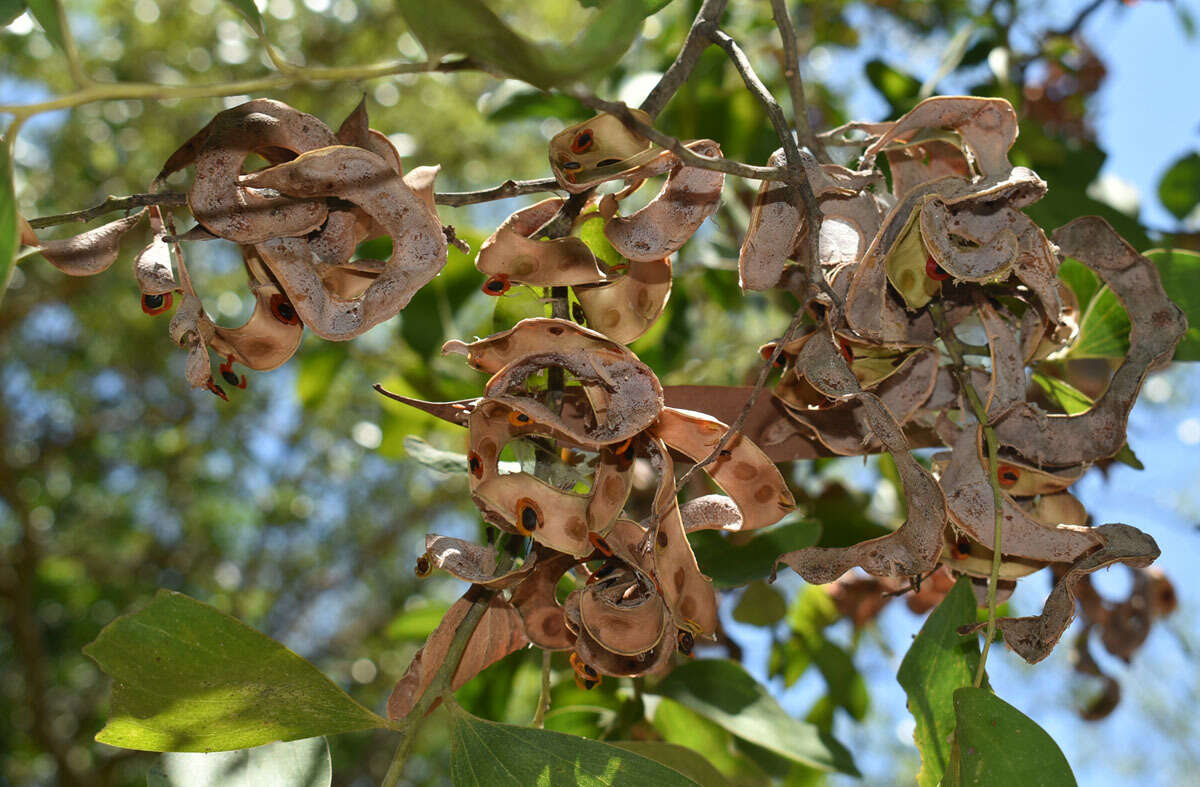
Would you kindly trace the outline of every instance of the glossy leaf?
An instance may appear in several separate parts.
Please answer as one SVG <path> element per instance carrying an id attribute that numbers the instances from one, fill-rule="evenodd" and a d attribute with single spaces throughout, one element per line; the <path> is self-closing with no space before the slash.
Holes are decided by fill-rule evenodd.
<path id="1" fill-rule="evenodd" d="M 1090 358 L 1123 358 L 1129 349 L 1130 322 L 1127 313 L 1116 296 L 1106 285 L 1100 288 L 1085 309 L 1080 322 L 1079 336 L 1068 352 L 1068 357 L 1073 359 Z"/>
<path id="2" fill-rule="evenodd" d="M 253 748 L 226 752 L 196 753 L 165 753 L 160 763 L 149 769 L 147 781 L 149 787 L 257 787 L 268 784 L 285 784 L 291 787 L 328 787 L 332 782 L 332 768 L 328 744 L 324 738 L 316 737 L 287 742 L 274 743 Z"/>
<path id="3" fill-rule="evenodd" d="M 550 787 L 561 786 L 599 787 L 622 784 L 653 784 L 657 787 L 694 787 L 697 783 L 672 768 L 630 751 L 600 742 L 556 732 L 486 721 L 451 706 L 451 774 L 455 787 Z"/>
<path id="4" fill-rule="evenodd" d="M 95 739 L 113 746 L 150 751 L 221 751 L 246 748 L 268 743 L 388 726 L 386 721 L 348 696 L 313 665 L 275 641 L 214 608 L 178 593 L 163 590 L 142 610 L 113 620 L 84 651 L 113 681 L 109 720 Z"/>
<path id="5" fill-rule="evenodd" d="M 1161 202 L 1177 219 L 1184 220 L 1200 203 L 1200 153 L 1193 152 L 1175 161 L 1159 181 L 1158 195 Z"/>
<path id="6" fill-rule="evenodd" d="M 787 603 L 778 590 L 762 581 L 756 581 L 747 586 L 733 612 L 733 618 L 739 622 L 757 626 L 771 626 L 783 619 L 787 611 Z"/>
<path id="7" fill-rule="evenodd" d="M 1164 288 L 1171 299 L 1182 308 L 1188 319 L 1189 327 L 1174 356 L 1175 361 L 1200 361 L 1200 289 L 1197 285 L 1200 280 L 1200 256 L 1197 252 L 1179 249 L 1145 251 L 1145 256 L 1152 260 L 1158 268 Z"/>
<path id="8" fill-rule="evenodd" d="M 984 688 L 960 688 L 954 694 L 956 748 L 959 759 L 959 784 L 975 787 L 1069 787 L 1077 783 L 1060 748 L 1042 728 L 1018 710 Z"/>
<path id="9" fill-rule="evenodd" d="M 688 536 L 702 572 L 712 578 L 717 587 L 734 587 L 771 576 L 776 558 L 782 553 L 811 546 L 817 542 L 821 528 L 814 522 L 800 521 L 776 526 L 759 531 L 743 542 L 740 538 L 735 541 L 714 531 L 698 531 Z"/>
<path id="10" fill-rule="evenodd" d="M 693 750 L 677 744 L 657 741 L 615 741 L 611 744 L 665 765 L 689 778 L 703 787 L 726 787 L 729 781 L 704 757 L 699 755 Z"/>
<path id="11" fill-rule="evenodd" d="M 815 727 L 791 717 L 764 688 L 737 663 L 725 660 L 697 660 L 676 668 L 657 688 L 658 693 L 688 707 L 718 724 L 735 735 L 791 760 L 825 770 L 857 774 L 851 753 L 838 742 Z"/>
<path id="12" fill-rule="evenodd" d="M 1092 399 L 1066 381 L 1034 371 L 1032 378 L 1051 400 L 1056 402 L 1066 415 L 1075 415 L 1089 410 L 1094 403 Z M 1144 467 L 1127 443 L 1112 458 L 1117 461 L 1142 471 Z"/>
<path id="13" fill-rule="evenodd" d="M 226 0 L 226 2 L 236 10 L 246 21 L 259 37 L 265 34 L 265 29 L 261 15 L 253 0 Z"/>
<path id="14" fill-rule="evenodd" d="M 12 173 L 12 165 L 6 140 L 0 140 L 0 299 L 7 286 L 15 267 L 16 253 L 19 248 L 19 231 Z"/>
<path id="15" fill-rule="evenodd" d="M 27 0 L 26 4 L 30 13 L 36 20 L 42 28 L 49 40 L 61 50 L 65 50 L 65 43 L 63 23 L 60 14 L 62 7 L 56 0 Z"/>
<path id="16" fill-rule="evenodd" d="M 913 737 L 921 756 L 921 768 L 916 778 L 920 787 L 937 787 L 947 769 L 951 754 L 950 737 L 955 727 L 954 691 L 971 685 L 980 659 L 978 637 L 961 637 L 957 631 L 958 627 L 975 621 L 976 603 L 969 578 L 964 576 L 959 580 L 925 622 L 901 663 L 897 677 L 907 696 L 907 705 L 916 722 Z"/>
<path id="17" fill-rule="evenodd" d="M 431 59 L 450 53 L 467 54 L 484 67 L 544 88 L 567 84 L 606 71 L 625 53 L 637 35 L 645 18 L 666 5 L 660 0 L 609 0 L 591 14 L 580 13 L 580 33 L 571 43 L 564 45 L 531 41 L 512 28 L 482 0 L 443 0 L 436 14 L 429 13 L 429 5 L 421 0 L 398 0 L 399 10 Z"/>

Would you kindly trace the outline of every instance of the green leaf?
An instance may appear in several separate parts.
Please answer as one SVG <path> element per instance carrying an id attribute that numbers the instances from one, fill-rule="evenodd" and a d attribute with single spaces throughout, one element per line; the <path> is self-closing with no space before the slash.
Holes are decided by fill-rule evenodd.
<path id="1" fill-rule="evenodd" d="M 398 0 L 397 4 L 408 25 L 432 60 L 449 53 L 465 54 L 484 67 L 546 89 L 571 83 L 592 75 L 601 75 L 620 59 L 633 42 L 646 17 L 666 5 L 660 0 L 608 0 L 592 12 L 579 11 L 578 36 L 570 44 L 531 41 L 512 28 L 482 0 L 441 0 L 437 13 L 429 13 L 429 5 L 423 0 Z"/>
<path id="2" fill-rule="evenodd" d="M 12 174 L 12 167 L 7 140 L 0 140 L 0 297 L 1 299 L 15 268 L 16 253 L 19 248 L 19 232 L 14 188 Z"/>
<path id="3" fill-rule="evenodd" d="M 247 748 L 267 743 L 389 726 L 387 721 L 356 702 L 307 661 L 280 644 L 214 608 L 178 593 L 161 590 L 144 610 L 114 619 L 84 651 L 113 681 L 109 720 L 95 740 L 115 746 L 148 751 L 219 751 Z"/>
<path id="4" fill-rule="evenodd" d="M 388 623 L 384 633 L 385 638 L 392 641 L 399 640 L 415 642 L 424 642 L 442 620 L 450 605 L 444 602 L 419 599 L 406 605 L 405 609 Z"/>
<path id="5" fill-rule="evenodd" d="M 669 767 L 635 753 L 604 743 L 561 733 L 492 722 L 472 716 L 456 706 L 451 705 L 451 776 L 456 787 L 550 787 L 561 786 L 598 787 L 626 784 L 652 784 L 656 787 L 694 787 L 697 783 Z"/>
<path id="6" fill-rule="evenodd" d="M 925 622 L 901 663 L 896 677 L 907 695 L 908 707 L 916 722 L 914 740 L 921 755 L 922 767 L 916 778 L 920 787 L 937 787 L 945 772 L 951 755 L 950 737 L 955 727 L 954 691 L 972 684 L 980 656 L 977 636 L 961 637 L 957 632 L 958 626 L 975 622 L 976 601 L 968 577 L 959 577 L 955 585 Z"/>
<path id="7" fill-rule="evenodd" d="M 1200 203 L 1200 153 L 1193 152 L 1175 161 L 1159 181 L 1158 195 L 1161 202 L 1177 219 L 1184 220 Z"/>
<path id="8" fill-rule="evenodd" d="M 617 266 L 627 262 L 611 243 L 604 233 L 605 220 L 592 218 L 583 222 L 579 229 L 579 236 L 585 243 L 596 257 L 610 266 Z M 598 214 L 594 210 L 591 214 Z M 582 218 L 587 218 L 587 214 Z"/>
<path id="9" fill-rule="evenodd" d="M 6 26 L 10 23 L 25 11 L 25 4 L 24 0 L 0 0 L 0 26 Z"/>
<path id="10" fill-rule="evenodd" d="M 199 753 L 165 753 L 160 763 L 152 767 L 148 773 L 148 787 L 257 787 L 268 784 L 279 784 L 291 787 L 328 787 L 332 782 L 332 768 L 328 744 L 324 738 L 316 737 L 294 741 L 274 743 L 254 748 L 225 752 Z"/>
<path id="11" fill-rule="evenodd" d="M 1059 268 L 1058 276 L 1074 293 L 1079 304 L 1083 307 L 1090 303 L 1101 283 L 1097 275 L 1092 270 L 1076 259 L 1068 257 L 1064 259 Z"/>
<path id="12" fill-rule="evenodd" d="M 1197 252 L 1179 249 L 1157 249 L 1145 252 L 1145 256 L 1152 260 L 1158 268 L 1165 291 L 1172 300 L 1183 309 L 1190 326 L 1174 356 L 1175 361 L 1200 361 L 1200 285 L 1200 256 Z"/>
<path id="13" fill-rule="evenodd" d="M 736 662 L 725 660 L 696 660 L 676 668 L 657 688 L 658 693 L 688 707 L 718 724 L 736 736 L 794 761 L 829 771 L 858 774 L 851 755 L 841 744 L 812 725 L 800 721 L 789 715 L 763 687 Z"/>
<path id="14" fill-rule="evenodd" d="M 261 36 L 265 36 L 265 29 L 263 21 L 259 11 L 253 0 L 224 0 L 231 6 L 244 18 L 257 35 Z"/>
<path id="15" fill-rule="evenodd" d="M 987 689 L 967 687 L 956 690 L 953 698 L 956 720 L 956 749 L 960 762 L 960 784 L 982 787 L 1068 787 L 1077 783 L 1060 748 L 1042 728 L 1015 708 L 997 697 Z"/>
<path id="16" fill-rule="evenodd" d="M 423 439 L 414 435 L 406 435 L 404 439 L 404 447 L 408 456 L 420 464 L 441 473 L 449 475 L 464 474 L 468 469 L 468 459 L 466 455 L 435 448 Z"/>
<path id="17" fill-rule="evenodd" d="M 1090 358 L 1123 358 L 1129 350 L 1129 339 L 1130 323 L 1127 313 L 1116 296 L 1107 286 L 1102 286 L 1085 309 L 1079 327 L 1079 335 L 1066 356 L 1071 359 Z"/>
<path id="18" fill-rule="evenodd" d="M 721 726 L 688 708 L 667 698 L 661 698 L 654 711 L 653 724 L 667 742 L 678 744 L 704 757 L 730 781 L 738 785 L 763 784 L 768 778 L 759 767 L 748 758 L 735 750 L 735 737 Z"/>
<path id="19" fill-rule="evenodd" d="M 697 531 L 688 536 L 702 572 L 711 577 L 716 587 L 734 587 L 771 576 L 774 571 L 775 560 L 781 553 L 811 546 L 816 543 L 821 529 L 815 522 L 799 521 L 775 526 L 757 532 L 745 542 L 725 537 L 714 531 Z"/>
<path id="20" fill-rule="evenodd" d="M 903 113 L 915 106 L 921 86 L 921 81 L 909 74 L 899 70 L 878 59 L 873 59 L 866 64 L 865 69 L 868 80 L 882 95 L 891 106 L 893 115 Z"/>
<path id="21" fill-rule="evenodd" d="M 1088 395 L 1077 389 L 1066 381 L 1037 372 L 1033 372 L 1033 379 L 1043 390 L 1049 398 L 1057 403 L 1067 415 L 1075 415 L 1086 411 L 1091 408 L 1094 402 Z M 1144 467 L 1127 443 L 1113 457 L 1113 459 L 1142 471 Z"/>
<path id="22" fill-rule="evenodd" d="M 787 604 L 785 599 L 775 588 L 760 580 L 754 582 L 747 586 L 733 612 L 733 618 L 739 622 L 757 626 L 771 626 L 783 619 L 787 611 Z"/>
<path id="23" fill-rule="evenodd" d="M 855 666 L 851 654 L 840 646 L 822 637 L 821 643 L 811 652 L 811 661 L 819 670 L 827 685 L 829 701 L 836 707 L 843 708 L 855 721 L 862 721 L 865 717 L 869 703 L 869 695 L 865 681 Z"/>
<path id="24" fill-rule="evenodd" d="M 27 0 L 26 4 L 31 14 L 42 28 L 48 39 L 61 50 L 66 51 L 63 21 L 60 15 L 62 8 L 59 2 L 55 0 Z"/>
<path id="25" fill-rule="evenodd" d="M 703 787 L 727 787 L 729 781 L 704 757 L 699 755 L 693 750 L 677 744 L 657 741 L 613 741 L 612 745 L 632 752 L 665 765 L 690 779 Z"/>

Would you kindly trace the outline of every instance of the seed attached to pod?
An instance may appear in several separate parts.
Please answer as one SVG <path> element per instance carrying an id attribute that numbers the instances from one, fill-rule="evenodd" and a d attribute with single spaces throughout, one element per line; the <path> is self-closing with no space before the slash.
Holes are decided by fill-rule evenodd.
<path id="1" fill-rule="evenodd" d="M 229 355 L 226 360 L 218 369 L 223 379 L 230 385 L 237 388 L 242 389 L 246 389 L 247 381 L 245 375 L 238 376 L 232 369 L 233 363 L 233 356 Z"/>
<path id="2" fill-rule="evenodd" d="M 162 294 L 154 295 L 146 294 L 141 297 L 141 307 L 143 312 L 149 315 L 154 316 L 161 314 L 170 309 L 173 304 L 173 294 L 169 292 Z"/>
<path id="3" fill-rule="evenodd" d="M 1005 487 L 1012 487 L 1020 480 L 1020 471 L 1016 468 L 1007 464 L 1001 464 L 998 469 L 998 478 L 1000 486 Z"/>
<path id="4" fill-rule="evenodd" d="M 431 574 L 432 568 L 427 556 L 422 555 L 417 559 L 415 569 L 415 575 L 419 578 L 423 578 L 427 577 Z"/>
<path id="5" fill-rule="evenodd" d="M 691 632 L 680 627 L 677 631 L 677 647 L 678 651 L 686 656 L 691 656 L 694 645 L 694 637 Z"/>
<path id="6" fill-rule="evenodd" d="M 529 537 L 541 525 L 542 517 L 535 502 L 529 498 L 521 498 L 516 504 L 516 520 L 514 525 L 520 535 Z"/>
<path id="7" fill-rule="evenodd" d="M 925 265 L 925 273 L 931 279 L 937 281 L 944 281 L 951 278 L 949 274 L 942 270 L 936 261 L 932 256 L 928 256 Z"/>
<path id="8" fill-rule="evenodd" d="M 468 465 L 470 473 L 477 478 L 482 478 L 484 471 L 483 463 L 479 455 L 473 451 L 468 454 Z"/>
<path id="9" fill-rule="evenodd" d="M 594 532 L 588 532 L 588 540 L 592 546 L 605 557 L 612 557 L 614 553 L 603 537 Z"/>
<path id="10" fill-rule="evenodd" d="M 594 135 L 590 129 L 584 129 L 577 134 L 573 139 L 570 145 L 570 149 L 573 153 L 580 154 L 585 152 L 593 146 L 594 140 Z"/>
<path id="11" fill-rule="evenodd" d="M 272 316 L 278 321 L 287 325 L 299 325 L 301 321 L 291 302 L 282 293 L 275 293 L 271 298 L 269 305 Z"/>
<path id="12" fill-rule="evenodd" d="M 531 417 L 521 411 L 513 410 L 508 413 L 508 420 L 511 425 L 519 427 L 528 425 L 531 421 Z"/>
<path id="13" fill-rule="evenodd" d="M 496 274 L 486 280 L 481 289 L 486 294 L 493 296 L 500 296 L 504 294 L 509 290 L 511 285 L 508 277 L 503 274 Z"/>
<path id="14" fill-rule="evenodd" d="M 206 388 L 212 393 L 225 401 L 229 401 L 227 395 L 220 385 L 216 384 L 211 378 L 207 383 Z"/>

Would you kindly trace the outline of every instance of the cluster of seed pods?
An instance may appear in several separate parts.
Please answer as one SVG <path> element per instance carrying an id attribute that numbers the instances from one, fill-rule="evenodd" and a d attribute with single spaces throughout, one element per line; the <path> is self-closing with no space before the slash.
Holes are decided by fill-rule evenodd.
<path id="1" fill-rule="evenodd" d="M 148 216 L 153 239 L 133 260 L 144 312 L 154 316 L 168 311 L 181 296 L 169 327 L 170 339 L 188 351 L 185 375 L 190 383 L 227 399 L 224 387 L 213 377 L 210 351 L 220 360 L 218 372 L 227 385 L 244 389 L 247 380 L 234 366 L 260 371 L 279 367 L 298 350 L 305 325 L 325 340 L 347 340 L 396 315 L 445 265 L 447 242 L 432 199 L 436 167 L 421 167 L 404 174 L 397 152 L 385 135 L 369 127 L 363 103 L 333 132 L 319 119 L 275 100 L 257 99 L 223 111 L 172 154 L 153 184 L 156 190 L 174 172 L 193 166 L 196 173 L 186 198 L 196 226 L 175 236 L 172 218 L 154 206 L 70 239 L 40 242 L 29 233 L 25 239 L 56 267 L 71 275 L 93 275 L 106 270 L 118 257 L 120 238 Z M 203 241 L 221 238 L 239 245 L 256 309 L 242 327 L 217 325 L 206 311 L 189 275 L 179 241 Z M 355 259 L 355 249 L 361 242 L 384 235 L 392 237 L 393 251 L 387 260 Z M 250 173 L 242 172 L 251 153 L 263 158 L 269 166 Z"/>
<path id="2" fill-rule="evenodd" d="M 1041 615 L 998 622 L 1008 645 L 1031 663 L 1048 655 L 1076 613 L 1076 589 L 1092 571 L 1118 562 L 1139 570 L 1159 554 L 1153 538 L 1126 524 L 1094 525 L 1068 489 L 1090 467 L 1122 449 L 1128 413 L 1148 372 L 1168 362 L 1187 327 L 1182 313 L 1166 296 L 1155 268 L 1099 218 L 1081 218 L 1048 236 L 1021 210 L 1047 191 L 1035 173 L 1008 161 L 1018 126 L 1011 105 L 1000 99 L 945 97 L 926 100 L 895 123 L 853 124 L 828 132 L 825 139 L 861 149 L 861 168 L 808 164 L 805 172 L 823 214 L 816 244 L 809 242 L 807 221 L 783 182 L 762 183 L 738 262 L 743 290 L 783 289 L 807 295 L 815 271 L 829 290 L 807 301 L 807 326 L 798 336 L 761 348 L 782 369 L 776 384 L 751 404 L 753 388 L 660 385 L 653 372 L 624 346 L 646 332 L 670 295 L 671 256 L 719 206 L 722 174 L 690 168 L 605 114 L 565 130 L 550 142 L 551 166 L 562 188 L 576 194 L 618 180 L 577 222 L 598 221 L 624 263 L 606 265 L 581 237 L 537 238 L 563 200 L 546 200 L 512 214 L 483 246 L 477 260 L 486 292 L 501 297 L 512 284 L 574 288 L 587 329 L 567 320 L 532 319 L 483 340 L 445 346 L 490 376 L 482 398 L 451 403 L 408 402 L 470 429 L 468 469 L 472 498 L 490 524 L 534 541 L 519 567 L 494 577 L 495 550 L 431 535 L 417 573 L 441 569 L 473 583 L 504 588 L 487 612 L 487 645 L 476 635 L 462 679 L 524 644 L 569 652 L 581 684 L 591 687 L 603 675 L 630 676 L 657 672 L 717 626 L 714 595 L 685 538 L 694 529 L 747 530 L 773 524 L 793 507 L 778 461 L 889 452 L 903 487 L 907 520 L 891 534 L 843 548 L 806 548 L 777 557 L 812 584 L 831 583 L 855 569 L 891 584 L 967 574 L 982 595 L 993 563 L 995 513 L 984 433 L 959 379 L 969 379 L 1000 442 L 998 477 L 1002 500 L 1001 597 L 1023 576 L 1053 565 L 1058 579 Z M 1077 335 L 1078 303 L 1056 274 L 1065 256 L 1083 262 L 1115 294 L 1131 317 L 1130 349 L 1099 401 L 1081 415 L 1049 415 L 1028 398 L 1027 366 L 1069 347 Z M 532 471 L 502 473 L 499 454 L 511 440 L 532 437 L 564 455 L 592 451 L 586 494 Z M 723 493 L 677 502 L 675 457 L 701 463 L 740 414 L 742 427 L 706 471 Z M 439 660 L 457 623 L 447 619 L 392 696 L 394 717 L 410 709 L 423 661 Z M 658 474 L 653 507 L 639 522 L 626 510 L 637 462 Z M 961 378 L 951 366 L 939 330 L 980 332 L 987 342 L 969 346 Z M 621 217 L 620 204 L 647 177 L 668 173 L 660 193 L 643 209 Z M 573 382 L 556 397 L 529 379 L 554 367 Z M 928 469 L 910 451 L 944 445 Z M 569 572 L 578 584 L 560 604 L 555 588 Z M 704 139 L 688 147 L 714 157 L 718 144 Z M 886 157 L 891 183 L 875 165 Z"/>

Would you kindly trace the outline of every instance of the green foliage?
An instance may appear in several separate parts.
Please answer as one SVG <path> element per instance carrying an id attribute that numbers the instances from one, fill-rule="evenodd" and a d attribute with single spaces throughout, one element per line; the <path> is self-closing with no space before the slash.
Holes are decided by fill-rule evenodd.
<path id="1" fill-rule="evenodd" d="M 955 690 L 953 699 L 956 722 L 955 735 L 955 749 L 960 769 L 955 780 L 953 775 L 946 781 L 958 785 L 976 785 L 983 787 L 1069 787 L 1077 783 L 1059 747 L 1043 729 L 1015 708 L 997 697 L 989 689 L 968 687 Z"/>
<path id="2" fill-rule="evenodd" d="M 63 25 L 61 0 L 27 0 L 26 4 L 30 13 L 41 26 L 48 39 L 58 47 L 60 51 L 65 51 L 66 47 Z"/>
<path id="3" fill-rule="evenodd" d="M 733 619 L 743 623 L 760 626 L 771 626 L 783 619 L 787 611 L 787 602 L 781 593 L 773 587 L 760 580 L 754 582 L 747 586 L 733 612 Z"/>
<path id="4" fill-rule="evenodd" d="M 638 753 L 599 742 L 551 731 L 491 722 L 475 717 L 451 705 L 451 776 L 456 787 L 525 787 L 529 785 L 597 787 L 618 784 L 653 784 L 665 787 L 683 787 L 698 784 L 674 769 Z"/>
<path id="5" fill-rule="evenodd" d="M 399 9 L 432 60 L 448 53 L 465 54 L 485 67 L 543 88 L 565 85 L 580 79 L 602 73 L 613 65 L 631 45 L 645 17 L 664 7 L 664 0 L 609 0 L 603 3 L 583 4 L 599 6 L 594 14 L 576 16 L 577 29 L 582 30 L 571 44 L 533 43 L 512 28 L 482 0 L 450 0 L 441 4 L 437 14 L 429 13 L 428 5 L 420 0 L 397 0 Z"/>
<path id="6" fill-rule="evenodd" d="M 696 752 L 686 747 L 677 744 L 655 741 L 614 741 L 612 745 L 632 752 L 665 765 L 685 776 L 703 787 L 727 787 L 729 783 L 721 773 L 704 756 L 698 756 Z"/>
<path id="7" fill-rule="evenodd" d="M 24 0 L 0 0 L 0 26 L 5 26 L 12 22 L 15 18 L 25 11 L 25 4 Z"/>
<path id="8" fill-rule="evenodd" d="M 920 80 L 907 73 L 897 69 L 878 59 L 873 59 L 867 63 L 865 69 L 867 78 L 889 104 L 891 116 L 895 116 L 908 111 L 917 103 L 921 84 Z"/>
<path id="9" fill-rule="evenodd" d="M 1068 352 L 1068 357 L 1075 359 L 1094 358 L 1121 358 L 1128 352 L 1130 323 L 1127 313 L 1113 292 L 1106 286 L 1102 286 L 1084 308 L 1079 327 L 1079 336 Z"/>
<path id="10" fill-rule="evenodd" d="M 1161 202 L 1176 218 L 1181 220 L 1188 216 L 1200 203 L 1200 153 L 1192 152 L 1175 161 L 1159 181 L 1158 195 Z"/>
<path id="11" fill-rule="evenodd" d="M 941 782 L 950 761 L 950 739 L 955 727 L 955 691 L 971 685 L 980 659 L 978 639 L 975 635 L 963 637 L 958 634 L 958 627 L 975 621 L 976 603 L 968 577 L 963 575 L 928 618 L 903 659 L 896 677 L 908 697 L 908 707 L 915 719 L 914 740 L 921 755 L 922 767 L 916 778 L 921 787 L 935 787 Z"/>
<path id="12" fill-rule="evenodd" d="M 788 759 L 823 770 L 858 774 L 851 753 L 834 739 L 814 726 L 795 719 L 780 707 L 774 698 L 737 663 L 724 660 L 697 660 L 676 668 L 656 689 L 658 693 L 688 707 L 724 728 L 736 736 Z"/>
<path id="13" fill-rule="evenodd" d="M 1182 308 L 1189 321 L 1188 331 L 1176 351 L 1174 361 L 1200 361 L 1200 289 L 1197 285 L 1200 280 L 1200 256 L 1197 252 L 1180 249 L 1150 250 L 1144 254 L 1158 267 L 1164 288 L 1173 301 Z"/>
<path id="14" fill-rule="evenodd" d="M 320 737 L 270 744 L 249 749 L 224 752 L 190 753 L 168 753 L 148 772 L 147 787 L 260 787 L 267 784 L 280 784 L 289 787 L 328 787 L 332 782 L 332 766 L 327 741 Z"/>
<path id="15" fill-rule="evenodd" d="M 353 700 L 308 662 L 276 642 L 218 610 L 177 593 L 162 591 L 141 611 L 116 619 L 83 651 L 114 679 L 109 721 L 96 740 L 115 746 L 150 751 L 219 751 L 246 748 L 266 743 L 388 726 L 386 721 Z"/>
<path id="16" fill-rule="evenodd" d="M 719 587 L 734 587 L 774 575 L 776 557 L 783 552 L 809 547 L 816 543 L 820 530 L 819 526 L 810 521 L 803 520 L 776 525 L 747 536 L 728 537 L 713 531 L 698 531 L 687 535 L 700 568 Z"/>
<path id="17" fill-rule="evenodd" d="M 230 5 L 241 15 L 257 35 L 261 36 L 265 34 L 265 29 L 262 17 L 258 9 L 253 0 L 224 0 Z"/>

